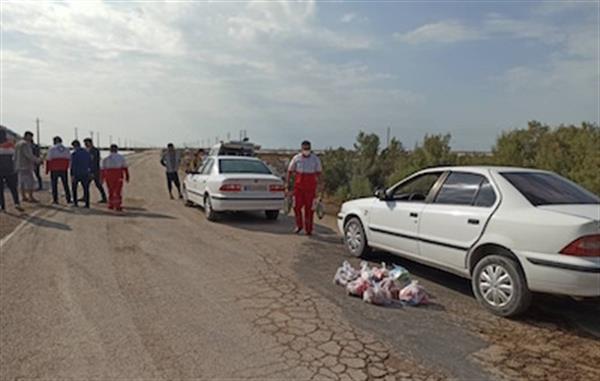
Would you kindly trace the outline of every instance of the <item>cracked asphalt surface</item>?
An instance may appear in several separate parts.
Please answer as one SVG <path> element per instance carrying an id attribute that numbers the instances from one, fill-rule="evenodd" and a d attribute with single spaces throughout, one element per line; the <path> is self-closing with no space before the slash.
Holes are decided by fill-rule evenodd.
<path id="1" fill-rule="evenodd" d="M 132 183 L 126 187 L 126 216 L 116 216 L 96 207 L 90 210 L 43 206 L 36 223 L 24 227 L 0 248 L 0 379 L 171 379 L 384 380 L 495 379 L 584 380 L 600 378 L 599 311 L 598 301 L 577 303 L 565 298 L 537 296 L 531 312 L 519 320 L 498 319 L 482 310 L 474 301 L 467 281 L 384 253 L 375 253 L 370 261 L 403 264 L 431 292 L 433 303 L 426 307 L 383 308 L 365 304 L 332 283 L 333 273 L 347 256 L 329 219 L 320 225 L 314 238 L 291 235 L 292 221 L 286 217 L 277 222 L 266 221 L 261 215 L 245 214 L 226 215 L 217 223 L 208 223 L 199 208 L 185 208 L 181 202 L 168 199 L 157 153 L 145 153 L 132 158 Z"/>

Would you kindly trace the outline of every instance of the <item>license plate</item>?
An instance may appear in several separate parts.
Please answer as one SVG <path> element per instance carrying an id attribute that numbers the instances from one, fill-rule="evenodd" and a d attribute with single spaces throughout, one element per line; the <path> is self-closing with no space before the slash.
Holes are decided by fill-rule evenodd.
<path id="1" fill-rule="evenodd" d="M 262 191 L 262 192 L 266 191 L 266 186 L 264 185 L 247 185 L 245 186 L 244 187 L 244 191 L 257 192 Z"/>

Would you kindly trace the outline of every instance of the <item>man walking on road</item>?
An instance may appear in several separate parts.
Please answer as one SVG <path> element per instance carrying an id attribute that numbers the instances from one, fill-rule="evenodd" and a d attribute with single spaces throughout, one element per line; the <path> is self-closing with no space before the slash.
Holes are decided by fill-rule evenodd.
<path id="1" fill-rule="evenodd" d="M 303 141 L 301 145 L 301 152 L 294 156 L 289 165 L 286 186 L 290 189 L 290 181 L 293 175 L 293 188 L 295 205 L 294 209 L 296 220 L 296 226 L 295 233 L 300 233 L 303 229 L 308 236 L 312 235 L 313 229 L 313 206 L 316 194 L 319 179 L 322 169 L 320 160 L 311 150 L 311 143 L 308 141 Z"/>
<path id="2" fill-rule="evenodd" d="M 34 167 L 34 174 L 37 180 L 37 185 L 38 183 L 37 190 L 39 191 L 43 190 L 43 184 L 40 169 L 42 163 L 41 156 L 41 151 L 40 147 L 37 143 L 33 142 L 32 143 L 32 151 L 34 155 L 37 159 L 37 161 Z"/>
<path id="3" fill-rule="evenodd" d="M 32 150 L 33 138 L 33 132 L 27 131 L 24 135 L 24 139 L 18 142 L 15 147 L 15 153 L 14 157 L 15 163 L 15 167 L 18 177 L 18 185 L 21 190 L 21 193 L 23 201 L 35 203 L 39 202 L 33 197 L 33 192 L 35 187 L 34 170 L 38 160 L 34 155 Z"/>
<path id="4" fill-rule="evenodd" d="M 100 171 L 100 153 L 99 149 L 95 147 L 91 138 L 85 138 L 84 143 L 86 148 L 90 154 L 92 162 L 91 173 L 91 179 L 100 193 L 101 198 L 100 203 L 106 203 L 107 199 L 105 191 L 102 183 Z"/>
<path id="5" fill-rule="evenodd" d="M 71 194 L 68 181 L 68 173 L 71 155 L 68 148 L 62 144 L 62 138 L 57 136 L 52 139 L 54 144 L 48 151 L 46 159 L 46 174 L 50 173 L 52 194 L 54 204 L 58 204 L 58 180 L 60 179 L 62 183 L 67 203 L 71 204 Z"/>
<path id="6" fill-rule="evenodd" d="M 180 152 L 176 151 L 173 144 L 169 143 L 166 151 L 161 158 L 161 164 L 165 167 L 166 171 L 167 186 L 169 193 L 171 199 L 173 199 L 172 190 L 172 186 L 174 182 L 176 187 L 179 194 L 179 198 L 183 198 L 181 191 L 179 177 L 178 172 L 181 162 Z"/>
<path id="7" fill-rule="evenodd" d="M 122 198 L 123 178 L 127 183 L 130 180 L 128 166 L 125 157 L 118 153 L 118 146 L 114 144 L 110 147 L 110 155 L 102 160 L 101 173 L 103 181 L 106 181 L 109 193 L 108 208 L 112 210 L 122 211 Z"/>
<path id="8" fill-rule="evenodd" d="M 91 169 L 92 161 L 89 152 L 82 148 L 80 142 L 77 140 L 73 140 L 72 145 L 74 150 L 71 156 L 71 169 L 72 187 L 73 203 L 76 208 L 78 205 L 78 200 L 77 195 L 78 185 L 81 184 L 83 189 L 85 208 L 89 208 L 89 185 L 91 173 Z"/>
<path id="9" fill-rule="evenodd" d="M 6 130 L 0 128 L 0 210 L 5 211 L 6 207 L 4 193 L 4 185 L 6 184 L 11 193 L 15 209 L 23 212 L 23 208 L 20 206 L 17 186 L 17 175 L 15 171 L 13 158 L 15 151 L 15 147 L 13 142 L 8 140 Z"/>

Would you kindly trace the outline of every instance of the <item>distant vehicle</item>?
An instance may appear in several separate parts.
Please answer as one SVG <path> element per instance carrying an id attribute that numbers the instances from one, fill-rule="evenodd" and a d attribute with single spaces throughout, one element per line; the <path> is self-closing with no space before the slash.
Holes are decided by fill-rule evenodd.
<path id="1" fill-rule="evenodd" d="M 260 146 L 250 142 L 247 140 L 243 140 L 241 141 L 237 141 L 221 142 L 215 145 L 211 148 L 209 152 L 209 156 L 255 156 L 256 152 L 260 149 Z"/>
<path id="2" fill-rule="evenodd" d="M 279 211 L 283 208 L 285 198 L 283 181 L 271 172 L 267 165 L 258 158 L 239 156 L 209 156 L 198 171 L 190 172 L 185 176 L 183 194 L 187 205 L 197 204 L 204 208 L 206 216 L 209 221 L 215 221 L 220 212 L 231 211 L 264 211 L 267 219 L 276 220 L 279 215 Z"/>
<path id="3" fill-rule="evenodd" d="M 385 190 L 376 191 L 376 196 L 344 203 L 338 216 L 338 227 L 343 234 L 346 247 L 354 256 L 366 256 L 372 247 L 388 251 L 471 279 L 474 294 L 481 305 L 499 316 L 512 316 L 524 312 L 529 306 L 532 291 L 568 295 L 578 297 L 600 297 L 600 198 L 572 182 L 552 172 L 508 167 L 446 167 L 423 170 Z"/>

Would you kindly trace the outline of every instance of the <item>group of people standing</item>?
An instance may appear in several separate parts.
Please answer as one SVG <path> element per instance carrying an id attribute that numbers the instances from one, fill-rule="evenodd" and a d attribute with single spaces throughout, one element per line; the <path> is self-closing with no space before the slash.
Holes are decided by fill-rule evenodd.
<path id="1" fill-rule="evenodd" d="M 85 208 L 90 208 L 90 183 L 94 183 L 100 195 L 100 203 L 108 203 L 109 209 L 122 211 L 122 193 L 123 181 L 129 181 L 129 174 L 126 160 L 118 151 L 117 145 L 111 145 L 109 155 L 101 161 L 99 149 L 95 147 L 91 138 L 84 139 L 85 149 L 79 140 L 72 141 L 70 149 L 63 145 L 62 137 L 56 136 L 53 140 L 53 146 L 49 148 L 46 157 L 45 166 L 46 174 L 50 174 L 53 204 L 59 204 L 58 186 L 61 181 L 66 201 L 76 207 L 82 202 Z M 34 134 L 28 131 L 24 133 L 23 139 L 14 144 L 7 136 L 6 130 L 0 130 L 0 209 L 5 210 L 4 188 L 5 184 L 12 194 L 14 205 L 17 210 L 23 211 L 17 190 L 21 189 L 21 197 L 24 202 L 36 203 L 40 202 L 32 196 L 36 185 L 35 177 L 42 163 L 41 155 L 34 152 L 35 146 L 33 140 Z M 82 198 L 78 198 L 78 191 L 80 184 L 83 190 Z M 103 184 L 106 183 L 108 190 L 108 198 Z M 38 190 L 42 186 L 38 179 Z"/>

